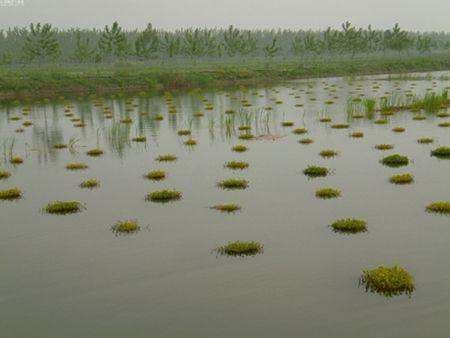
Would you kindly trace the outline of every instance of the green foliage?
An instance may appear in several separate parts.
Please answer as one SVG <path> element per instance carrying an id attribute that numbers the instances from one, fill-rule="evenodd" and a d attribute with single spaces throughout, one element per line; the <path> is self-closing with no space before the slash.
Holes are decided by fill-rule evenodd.
<path id="1" fill-rule="evenodd" d="M 352 233 L 350 234 L 361 232 L 366 232 L 367 230 L 367 222 L 363 220 L 357 219 L 340 219 L 331 224 L 331 226 L 335 232 L 346 233 Z"/>
<path id="2" fill-rule="evenodd" d="M 101 52 L 105 57 L 114 59 L 117 58 L 123 58 L 126 54 L 128 50 L 127 40 L 126 35 L 123 31 L 118 22 L 114 22 L 111 27 L 107 26 L 106 25 L 99 39 L 98 46 Z"/>
<path id="3" fill-rule="evenodd" d="M 81 188 L 90 189 L 98 188 L 100 186 L 100 182 L 98 180 L 94 179 L 89 179 L 80 183 L 80 185 L 79 185 Z"/>
<path id="4" fill-rule="evenodd" d="M 375 144 L 375 149 L 380 150 L 390 150 L 394 148 L 394 146 L 390 144 L 377 144 L 376 146 Z"/>
<path id="5" fill-rule="evenodd" d="M 244 145 L 236 145 L 232 147 L 232 151 L 237 152 L 246 152 L 248 149 L 248 147 Z"/>
<path id="6" fill-rule="evenodd" d="M 96 51 L 93 47 L 90 46 L 90 41 L 89 37 L 83 38 L 81 35 L 80 31 L 78 31 L 76 37 L 76 44 L 75 49 L 73 55 L 74 60 L 80 63 L 84 63 L 93 61 Z"/>
<path id="7" fill-rule="evenodd" d="M 159 155 L 156 159 L 157 161 L 162 162 L 170 162 L 175 161 L 179 158 L 175 155 L 168 154 L 166 155 Z"/>
<path id="8" fill-rule="evenodd" d="M 240 206 L 236 204 L 219 204 L 211 207 L 211 209 L 217 210 L 221 212 L 233 213 L 241 210 L 241 206 Z"/>
<path id="9" fill-rule="evenodd" d="M 337 198 L 341 196 L 341 191 L 333 188 L 322 188 L 317 190 L 316 191 L 315 196 L 322 199 L 328 199 Z"/>
<path id="10" fill-rule="evenodd" d="M 218 248 L 217 251 L 221 254 L 232 256 L 246 256 L 255 255 L 263 251 L 263 245 L 257 242 L 251 241 L 252 242 L 239 241 L 231 242 L 223 246 Z"/>
<path id="11" fill-rule="evenodd" d="M 270 58 L 272 58 L 276 56 L 280 49 L 276 44 L 277 43 L 277 39 L 275 38 L 273 38 L 271 43 L 266 45 L 265 44 L 264 51 L 265 57 Z"/>
<path id="12" fill-rule="evenodd" d="M 446 158 L 446 159 L 450 158 L 450 147 L 440 147 L 431 151 L 431 156 L 432 156 L 440 158 Z"/>
<path id="13" fill-rule="evenodd" d="M 20 199 L 22 196 L 22 191 L 16 188 L 12 188 L 14 189 L 0 190 L 0 200 L 13 200 Z"/>
<path id="14" fill-rule="evenodd" d="M 180 200 L 182 197 L 182 193 L 178 191 L 174 190 L 160 190 L 162 191 L 157 191 L 150 193 L 146 196 L 146 200 L 158 203 L 163 203 Z"/>
<path id="15" fill-rule="evenodd" d="M 115 223 L 115 224 L 111 226 L 111 230 L 117 235 L 122 234 L 131 234 L 139 231 L 140 227 L 137 221 L 133 220 L 125 220 L 123 221 L 119 221 Z"/>
<path id="16" fill-rule="evenodd" d="M 375 292 L 383 295 L 387 297 L 390 297 L 404 294 L 411 295 L 415 289 L 413 276 L 403 268 L 396 266 L 390 267 L 380 266 L 372 270 L 364 271 L 360 279 L 361 284 L 365 285 L 366 291 Z"/>
<path id="17" fill-rule="evenodd" d="M 338 152 L 334 150 L 330 149 L 325 149 L 321 151 L 320 150 L 319 155 L 322 157 L 328 158 L 329 157 L 333 157 L 338 155 Z"/>
<path id="18" fill-rule="evenodd" d="M 11 175 L 11 173 L 7 171 L 0 169 L 0 180 L 4 180 L 10 177 Z"/>
<path id="19" fill-rule="evenodd" d="M 217 184 L 220 188 L 231 190 L 242 190 L 248 188 L 249 184 L 250 183 L 246 180 L 242 179 L 227 179 L 222 181 Z"/>
<path id="20" fill-rule="evenodd" d="M 446 214 L 450 214 L 450 201 L 444 201 L 442 202 L 434 202 L 430 204 L 426 207 L 426 211 L 436 213 Z"/>
<path id="21" fill-rule="evenodd" d="M 249 163 L 244 161 L 230 161 L 224 164 L 226 165 L 223 165 L 227 168 L 235 170 L 239 169 L 240 170 L 246 169 L 249 167 Z"/>
<path id="22" fill-rule="evenodd" d="M 393 155 L 387 156 L 382 159 L 381 162 L 383 164 L 390 167 L 398 167 L 405 166 L 409 164 L 409 160 L 406 156 L 398 155 L 400 154 L 395 154 Z"/>
<path id="23" fill-rule="evenodd" d="M 77 213 L 81 211 L 84 207 L 83 206 L 80 202 L 72 201 L 57 201 L 50 203 L 46 206 L 44 210 L 48 213 L 52 214 L 56 214 L 63 215 Z"/>
<path id="24" fill-rule="evenodd" d="M 318 166 L 309 166 L 303 170 L 303 174 L 309 177 L 313 177 L 311 178 L 318 177 L 324 177 L 328 175 L 329 171 L 327 168 Z"/>
<path id="25" fill-rule="evenodd" d="M 83 163 L 70 163 L 66 165 L 66 169 L 69 170 L 83 170 L 88 168 L 88 165 L 87 165 Z"/>
<path id="26" fill-rule="evenodd" d="M 391 183 L 399 185 L 409 184 L 413 182 L 414 182 L 414 176 L 411 174 L 399 174 L 397 175 L 393 175 L 389 180 Z"/>
<path id="27" fill-rule="evenodd" d="M 429 144 L 434 142 L 434 139 L 432 138 L 420 138 L 416 141 L 420 144 Z"/>
<path id="28" fill-rule="evenodd" d="M 144 177 L 150 180 L 153 180 L 158 181 L 162 180 L 166 178 L 166 174 L 165 171 L 161 170 L 153 170 L 144 175 Z"/>
<path id="29" fill-rule="evenodd" d="M 159 50 L 160 40 L 158 32 L 153 28 L 151 23 L 149 23 L 144 31 L 140 33 L 135 42 L 135 47 L 136 55 L 140 58 L 145 59 L 149 59 L 153 58 L 158 51 Z"/>
<path id="30" fill-rule="evenodd" d="M 59 44 L 55 36 L 55 31 L 50 24 L 41 25 L 41 23 L 34 24 L 32 23 L 29 27 L 29 33 L 27 30 L 23 51 L 27 59 L 30 61 L 46 62 L 56 59 L 60 53 L 60 49 Z"/>

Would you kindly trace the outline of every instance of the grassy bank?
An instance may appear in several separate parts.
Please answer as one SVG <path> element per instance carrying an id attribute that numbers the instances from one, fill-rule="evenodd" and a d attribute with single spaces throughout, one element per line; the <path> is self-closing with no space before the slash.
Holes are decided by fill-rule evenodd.
<path id="1" fill-rule="evenodd" d="M 268 61 L 263 59 L 255 59 L 228 61 L 201 61 L 196 63 L 185 61 L 146 64 L 140 63 L 83 65 L 52 65 L 0 68 L 0 99 L 18 99 L 26 97 L 51 97 L 57 95 L 78 95 L 90 93 L 99 93 L 103 94 L 124 91 L 128 92 L 165 90 L 234 85 L 276 82 L 290 79 L 335 76 L 348 76 L 446 70 L 450 69 L 450 53 L 437 53 L 439 54 L 378 56 L 353 58 L 347 57 L 307 58 L 299 60 L 291 59 L 276 59 Z"/>

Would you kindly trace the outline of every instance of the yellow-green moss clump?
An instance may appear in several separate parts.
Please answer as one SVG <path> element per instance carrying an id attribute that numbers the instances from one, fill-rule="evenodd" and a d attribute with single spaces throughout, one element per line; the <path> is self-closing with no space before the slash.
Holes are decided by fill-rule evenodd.
<path id="1" fill-rule="evenodd" d="M 431 151 L 431 156 L 437 157 L 440 158 L 450 159 L 450 147 L 440 147 Z"/>
<path id="2" fill-rule="evenodd" d="M 390 167 L 398 167 L 405 166 L 409 164 L 409 160 L 406 156 L 398 155 L 400 154 L 395 154 L 393 155 L 387 156 L 382 159 L 381 162 L 383 164 Z"/>
<path id="3" fill-rule="evenodd" d="M 147 138 L 144 136 L 138 136 L 134 138 L 132 138 L 132 140 L 133 142 L 142 143 L 147 141 Z"/>
<path id="4" fill-rule="evenodd" d="M 98 180 L 94 179 L 89 179 L 82 182 L 81 182 L 79 186 L 82 188 L 91 189 L 98 188 L 100 186 L 100 182 Z"/>
<path id="5" fill-rule="evenodd" d="M 83 206 L 80 202 L 72 201 L 57 201 L 50 203 L 46 206 L 44 210 L 48 213 L 53 214 L 57 214 L 61 215 L 77 213 L 81 211 L 84 207 Z"/>
<path id="6" fill-rule="evenodd" d="M 292 132 L 295 134 L 299 135 L 308 133 L 308 130 L 304 128 L 296 128 L 298 129 L 294 129 Z"/>
<path id="7" fill-rule="evenodd" d="M 314 142 L 314 140 L 310 138 L 303 138 L 298 141 L 301 144 L 306 145 L 310 144 Z"/>
<path id="8" fill-rule="evenodd" d="M 158 181 L 163 180 L 166 178 L 166 174 L 165 171 L 161 170 L 153 170 L 144 175 L 144 177 L 150 180 Z"/>
<path id="9" fill-rule="evenodd" d="M 426 207 L 426 211 L 434 213 L 438 213 L 443 214 L 450 215 L 450 201 L 444 201 L 440 202 L 434 202 L 430 204 Z"/>
<path id="10" fill-rule="evenodd" d="M 66 165 L 66 169 L 69 170 L 83 170 L 88 168 L 88 165 L 84 163 L 70 163 Z"/>
<path id="11" fill-rule="evenodd" d="M 324 199 L 328 199 L 337 198 L 341 196 L 341 191 L 336 189 L 330 188 L 324 188 L 316 190 L 315 196 L 318 198 Z"/>
<path id="12" fill-rule="evenodd" d="M 238 138 L 242 140 L 252 140 L 254 137 L 255 136 L 249 133 L 245 133 L 245 134 L 238 135 L 240 136 Z"/>
<path id="13" fill-rule="evenodd" d="M 392 131 L 397 133 L 401 133 L 405 131 L 405 128 L 401 127 L 396 127 L 392 129 Z"/>
<path id="14" fill-rule="evenodd" d="M 182 193 L 178 191 L 172 190 L 160 190 L 162 191 L 157 191 L 150 193 L 146 196 L 146 200 L 159 203 L 163 203 L 180 200 L 182 197 Z"/>
<path id="15" fill-rule="evenodd" d="M 290 127 L 294 126 L 294 122 L 290 121 L 283 121 L 281 125 L 283 126 L 281 127 Z"/>
<path id="16" fill-rule="evenodd" d="M 54 146 L 53 144 L 53 149 L 66 149 L 68 146 L 65 144 L 55 144 Z"/>
<path id="17" fill-rule="evenodd" d="M 394 146 L 390 144 L 377 144 L 376 146 L 375 144 L 375 149 L 380 150 L 390 150 L 394 148 Z"/>
<path id="18" fill-rule="evenodd" d="M 10 172 L 3 170 L 0 169 L 0 180 L 4 180 L 10 177 L 11 176 Z"/>
<path id="19" fill-rule="evenodd" d="M 434 139 L 432 138 L 420 138 L 416 141 L 420 144 L 429 144 L 434 142 Z"/>
<path id="20" fill-rule="evenodd" d="M 211 207 L 211 209 L 213 209 L 221 212 L 232 213 L 236 212 L 241 210 L 241 206 L 240 206 L 236 204 L 219 204 Z"/>
<path id="21" fill-rule="evenodd" d="M 156 159 L 157 161 L 162 162 L 167 162 L 176 161 L 178 159 L 177 156 L 169 154 L 165 155 L 159 155 Z"/>
<path id="22" fill-rule="evenodd" d="M 117 235 L 122 234 L 130 234 L 138 232 L 140 229 L 140 227 L 137 221 L 133 220 L 126 220 L 122 221 L 119 221 L 115 223 L 115 224 L 111 226 L 111 230 Z"/>
<path id="23" fill-rule="evenodd" d="M 327 168 L 318 166 L 309 166 L 303 170 L 303 174 L 309 177 L 324 177 L 328 175 L 329 171 Z"/>
<path id="24" fill-rule="evenodd" d="M 396 266 L 390 267 L 380 266 L 375 269 L 364 271 L 360 279 L 360 283 L 366 287 L 366 291 L 375 292 L 388 297 L 404 294 L 411 295 L 415 289 L 413 276 L 403 268 Z"/>
<path id="25" fill-rule="evenodd" d="M 321 151 L 320 150 L 319 154 L 321 157 L 328 158 L 333 157 L 338 155 L 338 152 L 334 150 L 330 149 L 325 149 Z"/>
<path id="26" fill-rule="evenodd" d="M 197 141 L 194 139 L 191 138 L 187 139 L 185 142 L 184 140 L 184 145 L 189 146 L 193 146 L 197 144 Z"/>
<path id="27" fill-rule="evenodd" d="M 344 129 L 349 128 L 349 124 L 341 123 L 337 123 L 339 124 L 333 124 L 332 123 L 331 128 L 336 129 Z"/>
<path id="28" fill-rule="evenodd" d="M 248 147 L 244 145 L 236 145 L 232 147 L 232 151 L 237 152 L 246 152 L 248 149 Z"/>
<path id="29" fill-rule="evenodd" d="M 15 156 L 10 158 L 10 163 L 16 165 L 21 164 L 23 163 L 23 159 L 21 157 Z"/>
<path id="30" fill-rule="evenodd" d="M 242 179 L 227 179 L 222 181 L 217 184 L 220 188 L 231 190 L 242 190 L 248 188 L 249 184 L 250 183 L 246 180 Z"/>
<path id="31" fill-rule="evenodd" d="M 367 222 L 363 220 L 357 219 L 340 219 L 331 224 L 331 226 L 335 232 L 344 233 L 349 233 L 351 234 L 361 232 L 366 232 L 367 230 Z"/>
<path id="32" fill-rule="evenodd" d="M 354 132 L 350 134 L 350 137 L 355 138 L 360 138 L 364 137 L 364 133 L 362 132 Z"/>
<path id="33" fill-rule="evenodd" d="M 92 149 L 86 152 L 87 155 L 93 157 L 97 157 L 103 155 L 103 150 L 98 148 L 93 148 L 95 149 Z"/>
<path id="34" fill-rule="evenodd" d="M 251 241 L 252 242 L 240 241 L 231 242 L 223 246 L 218 248 L 217 251 L 221 254 L 232 256 L 246 256 L 255 255 L 263 251 L 263 245 L 257 242 Z"/>
<path id="35" fill-rule="evenodd" d="M 0 191 L 0 200 L 14 200 L 19 199 L 22 197 L 22 193 L 20 189 L 14 188 L 13 189 L 1 190 Z"/>
<path id="36" fill-rule="evenodd" d="M 414 177 L 412 174 L 406 173 L 408 174 L 404 174 L 394 175 L 392 176 L 389 181 L 394 184 L 401 185 L 410 184 L 414 182 Z"/>
<path id="37" fill-rule="evenodd" d="M 227 169 L 240 170 L 246 169 L 249 167 L 249 163 L 244 161 L 230 161 L 226 163 L 225 163 L 224 167 L 229 168 Z"/>
<path id="38" fill-rule="evenodd" d="M 191 135 L 191 130 L 178 130 L 177 133 L 180 136 L 184 136 Z"/>

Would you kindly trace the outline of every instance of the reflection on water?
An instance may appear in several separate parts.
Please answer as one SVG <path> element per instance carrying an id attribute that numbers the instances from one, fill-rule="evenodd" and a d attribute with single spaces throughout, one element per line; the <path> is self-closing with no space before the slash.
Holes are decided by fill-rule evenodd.
<path id="1" fill-rule="evenodd" d="M 450 129 L 437 126 L 449 118 L 428 112 L 399 111 L 391 115 L 378 110 L 383 95 L 390 104 L 450 87 L 449 79 L 434 73 L 434 79 L 417 77 L 389 81 L 382 77 L 347 79 L 336 78 L 289 82 L 283 85 L 230 90 L 178 92 L 157 96 L 79 98 L 1 107 L 0 114 L 0 168 L 12 173 L 10 178 L 0 181 L 0 190 L 19 187 L 24 197 L 16 202 L 0 203 L 1 230 L 0 243 L 0 326 L 4 337 L 227 337 L 238 334 L 245 337 L 350 337 L 361 335 L 368 337 L 444 336 L 448 331 L 448 265 L 450 229 L 448 217 L 425 212 L 425 206 L 434 201 L 449 201 L 448 180 L 450 161 L 429 156 L 433 148 L 450 145 Z M 368 266 L 402 265 L 414 276 L 418 286 L 412 297 L 385 298 L 361 291 L 357 279 Z M 210 254 L 213 249 L 235 241 L 254 241 L 264 246 L 264 253 L 250 257 L 229 257 Z M 87 208 L 77 215 L 57 216 L 39 212 L 51 201 L 80 201 Z M 354 218 L 367 220 L 368 232 L 342 236 L 329 228 L 336 219 Z M 174 203 L 154 203 L 145 199 L 148 193 L 165 190 L 182 192 L 183 198 Z M 125 220 L 137 221 L 141 230 L 130 236 L 114 236 L 110 227 Z M 379 163 L 380 158 L 397 153 L 411 160 L 406 167 L 390 168 Z M 301 173 L 309 165 L 325 166 L 332 174 L 311 180 Z M 232 177 L 247 181 L 248 189 L 218 189 L 217 184 Z M 388 182 L 392 174 L 413 173 L 416 182 L 399 187 Z M 342 191 L 341 198 L 325 200 L 316 198 L 315 191 L 329 186 Z M 249 167 L 236 173 L 223 165 L 231 161 L 246 161 Z M 153 170 L 163 170 L 167 175 L 164 180 L 151 181 L 142 176 Z M 80 189 L 81 182 L 96 178 L 100 185 L 97 189 Z M 67 171 L 65 165 L 76 162 L 88 164 L 88 170 Z M 210 208 L 219 205 L 239 206 L 238 212 L 225 213 Z M 157 156 L 175 154 L 178 161 L 157 162 Z M 322 157 L 318 154 L 325 149 L 337 150 L 338 156 Z M 90 158 L 85 152 L 98 147 L 104 155 Z M 8 161 L 13 156 L 23 157 L 23 165 L 13 165 Z M 239 143 L 250 148 L 245 153 L 230 150 Z M 417 138 L 434 138 L 434 144 L 418 144 Z M 377 150 L 375 144 L 392 144 L 395 149 Z M 350 128 L 334 129 L 330 125 L 347 123 Z M 298 144 L 300 138 L 312 138 L 314 143 Z M 239 139 L 240 135 L 252 133 L 253 140 Z M 307 134 L 292 133 L 297 128 L 307 129 Z M 363 138 L 348 137 L 355 132 L 363 132 Z M 191 135 L 178 135 L 179 130 L 191 130 Z M 146 142 L 132 142 L 135 137 L 146 137 Z M 392 128 L 405 128 L 404 133 L 393 133 Z M 198 143 L 188 146 L 185 141 L 192 138 Z M 368 98 L 376 98 L 375 110 Z"/>

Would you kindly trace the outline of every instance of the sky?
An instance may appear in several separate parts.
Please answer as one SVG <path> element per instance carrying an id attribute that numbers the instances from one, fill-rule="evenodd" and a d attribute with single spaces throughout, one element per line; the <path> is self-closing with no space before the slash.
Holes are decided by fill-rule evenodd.
<path id="1" fill-rule="evenodd" d="M 126 29 L 143 29 L 149 21 L 156 27 L 170 30 L 189 27 L 226 27 L 232 24 L 237 27 L 249 29 L 263 28 L 320 29 L 330 26 L 336 28 L 343 22 L 347 20 L 357 26 L 366 26 L 370 23 L 375 28 L 383 29 L 390 28 L 397 22 L 405 29 L 416 31 L 443 31 L 450 32 L 450 0 L 245 0 L 88 0 L 0 0 L 0 29 L 12 26 L 25 26 L 32 22 L 48 22 L 59 28 L 79 27 L 86 28 L 102 28 L 116 20 Z M 5 6 L 7 1 L 22 1 L 24 5 L 15 7 Z"/>

